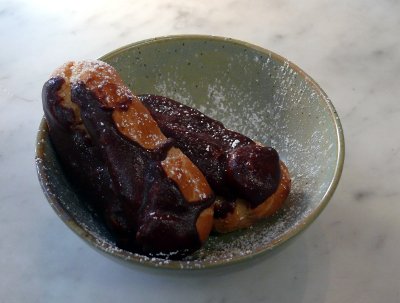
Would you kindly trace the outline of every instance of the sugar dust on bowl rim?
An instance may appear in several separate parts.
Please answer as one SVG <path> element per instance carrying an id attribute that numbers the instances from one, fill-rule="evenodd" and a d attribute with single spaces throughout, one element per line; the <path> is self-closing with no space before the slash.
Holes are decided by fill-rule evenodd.
<path id="1" fill-rule="evenodd" d="M 292 190 L 282 209 L 272 217 L 261 221 L 249 228 L 226 234 L 212 233 L 204 247 L 182 260 L 171 260 L 144 256 L 118 248 L 112 236 L 99 218 L 82 203 L 82 198 L 73 188 L 65 175 L 49 139 L 48 127 L 44 118 L 40 124 L 36 146 L 36 163 L 39 180 L 48 202 L 64 223 L 89 245 L 105 255 L 128 266 L 142 265 L 155 268 L 180 269 L 195 269 L 212 268 L 252 259 L 274 248 L 290 239 L 311 224 L 324 208 L 332 196 L 339 182 L 344 162 L 344 136 L 338 115 L 328 97 L 314 80 L 298 67 L 284 58 L 270 51 L 248 43 L 232 39 L 210 36 L 182 35 L 156 38 L 133 43 L 110 52 L 100 58 L 114 67 L 131 90 L 136 94 L 152 94 L 165 96 L 200 110 L 209 116 L 222 122 L 228 128 L 239 132 L 264 145 L 274 147 L 288 167 L 292 180 Z"/>

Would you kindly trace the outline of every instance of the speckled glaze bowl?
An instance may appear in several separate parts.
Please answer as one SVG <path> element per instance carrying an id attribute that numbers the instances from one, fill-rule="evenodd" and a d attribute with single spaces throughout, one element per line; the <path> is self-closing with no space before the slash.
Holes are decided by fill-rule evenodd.
<path id="1" fill-rule="evenodd" d="M 39 180 L 49 202 L 57 214 L 76 234 L 93 247 L 108 256 L 125 264 L 174 269 L 187 269 L 210 268 L 250 259 L 276 247 L 296 235 L 314 221 L 329 201 L 339 181 L 344 161 L 344 138 L 338 115 L 325 93 L 314 81 L 297 66 L 273 52 L 241 41 L 211 36 L 169 36 L 137 42 L 118 49 L 100 58 L 115 67 L 132 91 L 137 94 L 149 93 L 163 95 L 197 108 L 213 118 L 222 121 L 227 127 L 240 132 L 259 142 L 276 148 L 289 169 L 292 179 L 292 190 L 282 210 L 274 217 L 260 222 L 251 228 L 224 235 L 211 235 L 204 248 L 182 261 L 172 261 L 146 257 L 117 248 L 111 235 L 94 214 L 86 208 L 69 183 L 60 166 L 49 139 L 46 121 L 42 121 L 37 138 L 36 161 Z"/>

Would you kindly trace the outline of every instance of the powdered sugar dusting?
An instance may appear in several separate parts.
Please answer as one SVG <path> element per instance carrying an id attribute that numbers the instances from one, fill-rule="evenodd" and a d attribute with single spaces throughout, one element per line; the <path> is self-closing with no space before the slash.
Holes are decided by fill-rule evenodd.
<path id="1" fill-rule="evenodd" d="M 124 103 L 132 99 L 132 93 L 124 84 L 113 67 L 105 62 L 98 60 L 83 60 L 81 61 L 72 61 L 65 64 L 56 70 L 52 75 L 54 77 L 58 76 L 63 77 L 68 85 L 73 85 L 81 82 L 85 84 L 87 88 L 93 92 L 105 106 L 112 108 L 116 107 L 119 104 Z"/>
<path id="2" fill-rule="evenodd" d="M 106 63 L 102 61 L 98 60 L 82 60 L 80 61 L 76 61 L 71 67 L 71 76 L 70 80 L 72 83 L 76 82 L 81 81 L 81 79 L 85 77 L 85 74 L 90 73 L 96 73 L 100 72 L 103 74 L 104 82 L 112 80 L 112 73 L 115 72 L 113 67 Z"/>

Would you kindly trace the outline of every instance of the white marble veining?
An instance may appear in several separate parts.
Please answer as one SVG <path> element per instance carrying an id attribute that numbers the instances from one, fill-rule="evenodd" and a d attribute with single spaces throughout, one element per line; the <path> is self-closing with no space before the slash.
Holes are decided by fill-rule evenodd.
<path id="1" fill-rule="evenodd" d="M 400 2 L 395 0 L 377 1 L 293 1 L 242 1 L 177 0 L 97 1 L 10 1 L 0 0 L 0 276 L 0 302 L 216 302 L 400 302 L 400 203 L 400 38 Z M 270 49 L 290 59 L 310 74 L 330 96 L 341 118 L 346 137 L 346 159 L 342 179 L 332 200 L 320 217 L 301 235 L 259 262 L 229 272 L 221 271 L 189 276 L 161 275 L 126 268 L 105 258 L 89 248 L 59 220 L 45 200 L 38 183 L 33 162 L 36 131 L 42 115 L 41 102 L 41 87 L 51 71 L 57 66 L 70 59 L 95 58 L 127 43 L 158 36 L 184 33 L 210 34 L 241 39 Z"/>

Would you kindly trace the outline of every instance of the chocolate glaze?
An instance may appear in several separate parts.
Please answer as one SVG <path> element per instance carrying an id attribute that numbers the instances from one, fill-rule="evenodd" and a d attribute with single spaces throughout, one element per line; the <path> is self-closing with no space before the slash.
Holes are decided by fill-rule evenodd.
<path id="1" fill-rule="evenodd" d="M 225 128 L 223 124 L 203 114 L 199 111 L 168 98 L 154 95 L 140 95 L 140 99 L 150 112 L 165 135 L 176 140 L 176 144 L 200 169 L 206 177 L 215 192 L 224 197 L 226 201 L 217 206 L 215 216 L 223 218 L 234 209 L 234 200 L 238 197 L 245 199 L 251 208 L 255 208 L 275 192 L 279 184 L 280 178 L 279 154 L 273 148 L 260 146 L 246 136 Z"/>
<path id="2" fill-rule="evenodd" d="M 72 126 L 75 120 L 74 113 L 71 109 L 65 108 L 60 105 L 62 100 L 58 95 L 57 92 L 65 82 L 62 78 L 52 78 L 45 83 L 42 91 L 43 107 L 49 130 L 51 140 L 61 163 L 68 176 L 74 176 L 70 179 L 76 187 L 86 195 L 93 197 L 95 199 L 89 199 L 90 206 L 98 210 L 104 207 L 103 201 L 110 201 L 114 199 L 113 190 L 109 182 L 110 176 L 107 168 L 99 156 L 98 148 L 91 143 L 91 139 L 82 130 L 73 128 Z M 101 192 L 100 200 L 90 194 L 96 192 Z"/>
<path id="3" fill-rule="evenodd" d="M 236 204 L 236 200 L 235 198 L 225 199 L 227 198 L 223 199 L 219 199 L 215 202 L 214 207 L 214 218 L 218 219 L 223 218 L 225 218 L 227 215 L 228 214 L 234 211 Z"/>
<path id="4" fill-rule="evenodd" d="M 169 148 L 175 144 L 174 140 L 168 140 L 165 146 L 149 152 L 120 134 L 116 128 L 112 119 L 112 110 L 101 107 L 99 100 L 81 83 L 72 85 L 71 89 L 72 101 L 79 106 L 82 120 L 88 133 L 74 127 L 74 113 L 60 105 L 61 100 L 56 93 L 65 81 L 61 78 L 52 78 L 43 86 L 43 105 L 50 132 L 50 137 L 62 164 L 72 182 L 78 186 L 82 192 L 101 214 L 110 230 L 114 233 L 118 247 L 153 256 L 162 256 L 170 258 L 180 258 L 200 248 L 201 244 L 195 224 L 201 211 L 210 206 L 214 200 L 214 195 L 201 201 L 188 203 L 184 198 L 175 183 L 166 176 L 161 164 Z"/>

